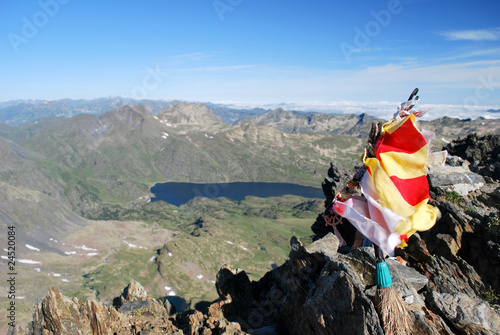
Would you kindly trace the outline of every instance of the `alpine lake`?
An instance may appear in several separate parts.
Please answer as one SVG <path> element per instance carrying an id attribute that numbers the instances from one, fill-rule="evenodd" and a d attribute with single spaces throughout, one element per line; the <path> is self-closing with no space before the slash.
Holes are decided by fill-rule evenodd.
<path id="1" fill-rule="evenodd" d="M 310 198 L 324 198 L 322 189 L 313 187 L 287 183 L 248 182 L 212 183 L 204 183 L 167 182 L 165 183 L 158 183 L 152 186 L 150 190 L 154 195 L 150 201 L 157 201 L 161 200 L 176 206 L 181 206 L 196 197 L 205 197 L 210 198 L 225 197 L 236 201 L 240 201 L 247 196 L 252 196 L 264 198 L 286 195 L 295 195 Z"/>

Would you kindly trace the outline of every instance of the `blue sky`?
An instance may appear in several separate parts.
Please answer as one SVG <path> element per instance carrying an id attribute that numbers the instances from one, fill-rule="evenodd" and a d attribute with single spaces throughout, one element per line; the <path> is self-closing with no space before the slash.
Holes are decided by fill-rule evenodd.
<path id="1" fill-rule="evenodd" d="M 419 87 L 422 106 L 431 108 L 431 113 L 453 113 L 462 116 L 492 108 L 500 108 L 500 1 L 444 0 L 335 1 L 331 0 L 153 0 L 131 1 L 58 0 L 22 1 L 0 0 L 0 100 L 29 99 L 93 98 L 113 95 L 136 98 L 223 102 L 242 106 L 271 105 L 281 103 L 312 109 L 356 109 L 378 110 L 406 99 L 413 88 Z"/>

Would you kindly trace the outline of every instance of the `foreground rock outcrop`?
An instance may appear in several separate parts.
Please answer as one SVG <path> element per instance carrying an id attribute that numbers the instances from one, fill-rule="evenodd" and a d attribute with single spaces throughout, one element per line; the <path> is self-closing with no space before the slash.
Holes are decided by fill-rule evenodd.
<path id="1" fill-rule="evenodd" d="M 119 305 L 107 306 L 95 301 L 82 302 L 75 298 L 71 299 L 62 295 L 56 288 L 51 288 L 46 298 L 36 306 L 32 324 L 17 334 L 263 334 L 384 334 L 374 303 L 375 289 L 375 259 L 372 247 L 361 247 L 347 254 L 338 253 L 339 240 L 331 233 L 305 247 L 295 236 L 291 240 L 291 251 L 288 259 L 284 264 L 269 272 L 257 282 L 250 280 L 244 271 L 225 266 L 218 272 L 216 285 L 220 298 L 210 306 L 206 315 L 199 311 L 190 311 L 173 315 L 167 300 L 150 298 L 140 284 L 132 281 L 115 300 Z M 499 334 L 500 316 L 493 306 L 479 297 L 485 285 L 472 267 L 458 256 L 453 260 L 431 254 L 427 251 L 425 243 L 417 234 L 410 239 L 408 251 L 395 259 L 387 259 L 393 279 L 395 288 L 409 306 L 412 319 L 412 334 Z"/>
<path id="2" fill-rule="evenodd" d="M 219 273 L 218 290 L 224 300 L 223 310 L 230 319 L 235 318 L 250 334 L 264 334 L 260 329 L 271 329 L 277 334 L 384 334 L 373 302 L 375 293 L 375 259 L 372 248 L 362 247 L 347 255 L 337 253 L 338 240 L 332 233 L 305 248 L 297 239 L 292 238 L 290 258 L 285 264 L 269 273 L 258 282 L 250 283 L 244 272 L 224 267 Z M 497 334 L 500 328 L 500 317 L 493 307 L 478 297 L 483 285 L 478 276 L 470 266 L 449 261 L 440 257 L 436 258 L 427 253 L 422 241 L 416 236 L 411 240 L 415 250 L 423 251 L 423 255 L 414 254 L 423 260 L 416 262 L 418 270 L 394 260 L 387 260 L 393 277 L 395 287 L 410 307 L 413 323 L 413 334 Z"/>
<path id="3" fill-rule="evenodd" d="M 206 316 L 198 311 L 191 311 L 178 315 L 171 313 L 172 308 L 167 299 L 154 299 L 150 297 L 140 283 L 131 280 L 120 296 L 115 299 L 115 306 L 107 306 L 99 302 L 91 300 L 84 303 L 75 298 L 71 299 L 61 294 L 58 289 L 51 287 L 46 297 L 36 305 L 33 315 L 33 320 L 27 328 L 18 330 L 16 334 L 32 334 L 36 335 L 49 334 L 80 334 L 84 335 L 109 334 L 173 334 L 177 335 L 188 334 L 202 334 L 207 335 L 216 334 L 237 335 L 244 334 L 239 324 L 227 321 L 221 311 L 219 304 L 215 303 L 210 307 Z M 10 333 L 15 334 L 12 328 Z"/>

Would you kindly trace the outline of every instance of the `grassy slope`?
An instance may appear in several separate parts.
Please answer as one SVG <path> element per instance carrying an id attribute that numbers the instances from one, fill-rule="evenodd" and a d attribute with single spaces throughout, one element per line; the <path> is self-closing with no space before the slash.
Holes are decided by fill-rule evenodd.
<path id="1" fill-rule="evenodd" d="M 193 305 L 200 301 L 211 301 L 217 297 L 214 283 L 216 274 L 221 265 L 226 263 L 246 269 L 252 279 L 258 279 L 274 265 L 283 263 L 289 252 L 289 239 L 293 234 L 306 240 L 311 233 L 310 228 L 322 206 L 322 200 L 314 200 L 293 196 L 283 196 L 267 199 L 248 197 L 239 202 L 223 198 L 212 199 L 197 198 L 179 208 L 162 202 L 150 203 L 134 210 L 133 214 L 147 218 L 143 221 L 91 221 L 85 226 L 60 240 L 46 238 L 49 248 L 36 251 L 25 248 L 24 241 L 19 240 L 19 257 L 40 262 L 40 264 L 19 264 L 17 290 L 25 298 L 18 301 L 18 322 L 24 325 L 30 318 L 32 304 L 45 296 L 49 286 L 57 286 L 64 294 L 82 299 L 95 298 L 110 304 L 131 279 L 139 281 L 153 297 L 168 296 L 165 285 Z M 6 289 L 5 283 L 0 283 L 0 288 Z"/>

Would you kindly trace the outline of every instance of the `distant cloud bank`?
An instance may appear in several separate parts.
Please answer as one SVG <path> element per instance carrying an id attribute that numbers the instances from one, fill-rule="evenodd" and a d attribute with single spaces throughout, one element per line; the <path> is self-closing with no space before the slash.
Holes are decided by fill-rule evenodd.
<path id="1" fill-rule="evenodd" d="M 363 102 L 345 101 L 323 102 L 318 101 L 299 103 L 268 103 L 248 102 L 220 101 L 216 103 L 227 105 L 229 107 L 246 109 L 257 108 L 272 109 L 281 108 L 291 111 L 319 112 L 323 113 L 344 114 L 360 114 L 365 113 L 371 116 L 388 120 L 391 119 L 400 103 L 384 101 L 376 102 Z M 500 106 L 473 106 L 442 104 L 419 104 L 414 108 L 426 112 L 422 119 L 425 120 L 431 120 L 447 116 L 450 117 L 462 119 L 483 117 L 489 119 L 495 119 L 500 118 Z"/>

